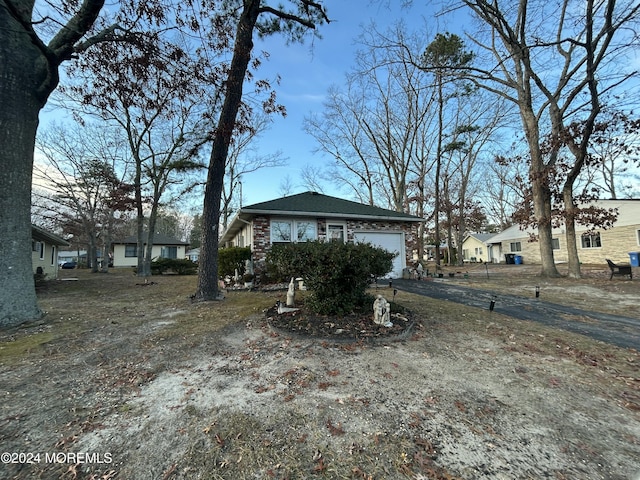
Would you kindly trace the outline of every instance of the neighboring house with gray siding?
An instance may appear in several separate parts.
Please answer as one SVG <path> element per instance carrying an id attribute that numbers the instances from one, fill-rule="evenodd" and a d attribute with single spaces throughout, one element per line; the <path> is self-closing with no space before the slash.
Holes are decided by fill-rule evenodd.
<path id="1" fill-rule="evenodd" d="M 417 226 L 424 220 L 416 216 L 346 200 L 313 192 L 305 192 L 243 207 L 238 212 L 222 235 L 220 242 L 220 247 L 227 246 L 251 247 L 254 264 L 258 271 L 263 268 L 266 255 L 273 244 L 319 240 L 334 240 L 352 242 L 367 242 L 399 254 L 394 260 L 392 276 L 400 277 L 404 268 L 413 263 L 413 258 L 417 251 Z"/>

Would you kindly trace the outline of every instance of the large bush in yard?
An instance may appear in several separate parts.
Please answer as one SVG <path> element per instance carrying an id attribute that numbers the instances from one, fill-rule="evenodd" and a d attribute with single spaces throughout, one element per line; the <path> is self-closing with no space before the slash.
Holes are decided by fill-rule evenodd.
<path id="1" fill-rule="evenodd" d="M 228 247 L 226 248 L 219 249 L 218 254 L 218 274 L 220 278 L 222 278 L 228 275 L 234 277 L 236 268 L 241 276 L 244 272 L 245 266 L 245 261 L 251 259 L 251 247 Z"/>
<path id="2" fill-rule="evenodd" d="M 292 277 L 302 277 L 311 293 L 307 300 L 308 307 L 319 314 L 339 315 L 346 314 L 361 306 L 367 299 L 366 290 L 372 275 L 376 277 L 383 276 L 392 270 L 392 262 L 395 255 L 383 249 L 375 247 L 367 243 L 350 243 L 315 241 L 311 242 L 288 244 L 275 244 L 267 256 L 267 266 L 270 276 L 282 280 L 288 280 Z"/>
<path id="3" fill-rule="evenodd" d="M 195 275 L 197 272 L 197 264 L 189 259 L 178 259 L 160 258 L 151 262 L 151 271 L 152 275 L 160 275 L 170 270 L 179 275 Z"/>

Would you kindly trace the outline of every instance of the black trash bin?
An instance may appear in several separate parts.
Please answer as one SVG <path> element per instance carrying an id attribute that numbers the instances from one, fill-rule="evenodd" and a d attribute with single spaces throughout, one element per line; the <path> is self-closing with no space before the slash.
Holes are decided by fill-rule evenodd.
<path id="1" fill-rule="evenodd" d="M 514 254 L 505 254 L 505 260 L 506 264 L 514 264 L 516 263 L 515 260 L 516 255 Z"/>

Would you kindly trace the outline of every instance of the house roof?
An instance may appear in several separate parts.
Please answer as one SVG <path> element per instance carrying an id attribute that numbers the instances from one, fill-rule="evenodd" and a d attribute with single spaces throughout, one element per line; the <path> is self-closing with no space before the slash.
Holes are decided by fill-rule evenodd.
<path id="1" fill-rule="evenodd" d="M 257 215 L 273 215 L 299 217 L 329 218 L 396 221 L 409 222 L 420 222 L 425 220 L 417 216 L 347 200 L 310 191 L 246 206 L 241 208 L 223 234 L 221 241 L 224 242 L 232 239 L 236 232 L 244 226 L 245 222 Z"/>
<path id="2" fill-rule="evenodd" d="M 43 241 L 53 245 L 62 246 L 69 246 L 70 244 L 65 240 L 57 235 L 47 231 L 42 228 L 32 224 L 32 238 L 38 241 Z"/>
<path id="3" fill-rule="evenodd" d="M 496 235 L 495 233 L 470 233 L 466 235 L 466 238 L 474 238 L 480 242 L 485 243 L 492 237 Z"/>
<path id="4" fill-rule="evenodd" d="M 498 244 L 507 241 L 518 239 L 526 238 L 533 234 L 537 233 L 537 230 L 530 227 L 522 229 L 518 224 L 510 226 L 501 232 L 494 235 L 487 241 L 484 243 L 491 244 Z"/>
<path id="5" fill-rule="evenodd" d="M 280 214 L 305 215 L 329 217 L 370 218 L 404 221 L 422 221 L 424 220 L 413 215 L 355 202 L 314 192 L 305 192 L 243 207 L 240 212 L 259 214 Z"/>
<path id="6" fill-rule="evenodd" d="M 156 233 L 153 237 L 153 245 L 188 245 L 188 242 L 179 240 L 173 237 L 167 235 Z M 137 243 L 138 235 L 133 235 L 112 243 L 116 244 L 133 244 Z M 143 235 L 145 242 L 149 235 L 145 232 Z"/>

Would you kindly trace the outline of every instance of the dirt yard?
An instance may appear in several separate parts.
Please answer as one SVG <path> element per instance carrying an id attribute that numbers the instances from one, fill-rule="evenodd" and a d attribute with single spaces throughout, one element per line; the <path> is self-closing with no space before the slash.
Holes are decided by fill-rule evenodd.
<path id="1" fill-rule="evenodd" d="M 407 338 L 379 339 L 374 343 L 350 342 L 305 337 L 272 328 L 264 312 L 286 292 L 230 292 L 222 303 L 192 304 L 188 297 L 195 289 L 195 277 L 159 276 L 146 285 L 127 271 L 93 275 L 84 271 L 63 271 L 68 280 L 53 282 L 40 293 L 41 306 L 48 314 L 39 322 L 0 332 L 0 440 L 2 459 L 0 478 L 19 479 L 405 479 L 640 479 L 640 357 L 637 351 L 609 346 L 574 334 L 472 308 L 398 292 L 395 300 L 411 311 L 418 324 Z M 600 310 L 614 298 L 620 314 L 630 316 L 638 311 L 640 280 L 609 279 L 596 271 L 583 280 L 547 280 L 495 270 L 487 277 L 480 268 L 459 280 L 472 287 L 526 293 L 532 285 L 542 284 L 546 299 Z M 390 298 L 394 293 L 388 288 L 378 291 Z"/>

